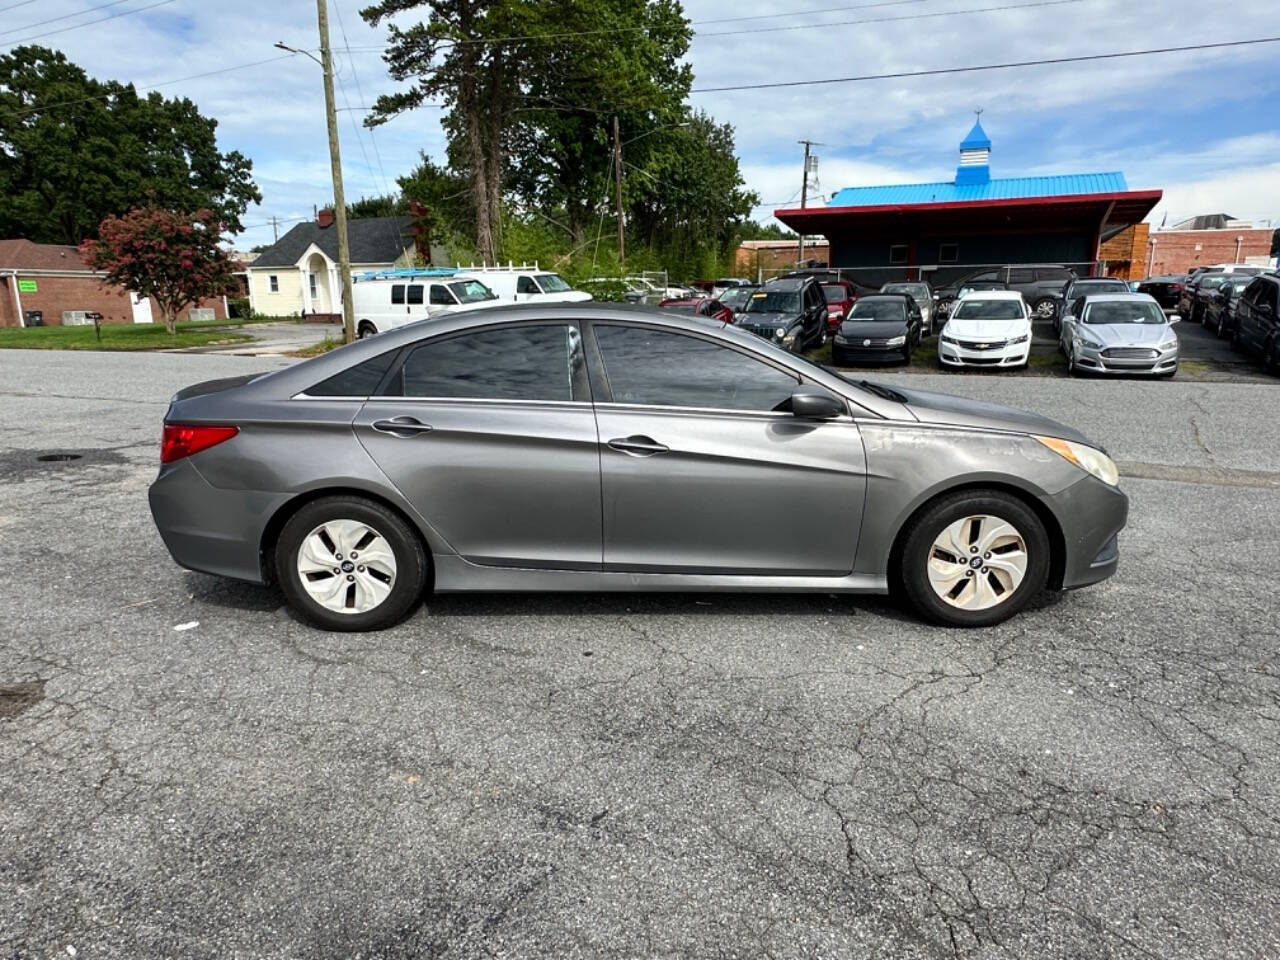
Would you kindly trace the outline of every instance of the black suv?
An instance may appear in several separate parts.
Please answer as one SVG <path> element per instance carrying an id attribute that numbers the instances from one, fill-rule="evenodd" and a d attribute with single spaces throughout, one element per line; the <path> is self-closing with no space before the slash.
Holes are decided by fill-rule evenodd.
<path id="1" fill-rule="evenodd" d="M 949 315 L 951 307 L 961 288 L 973 282 L 994 281 L 1004 283 L 1007 289 L 1019 291 L 1030 306 L 1036 319 L 1046 320 L 1053 319 L 1057 314 L 1059 298 L 1065 284 L 1076 277 L 1074 271 L 1060 264 L 1032 264 L 994 267 L 981 269 L 935 289 L 940 311 L 944 315 Z"/>
<path id="2" fill-rule="evenodd" d="M 1273 373 L 1280 372 L 1280 274 L 1266 274 L 1254 278 L 1243 291 L 1237 304 L 1231 342 L 1233 347 L 1260 355 L 1264 367 Z"/>
<path id="3" fill-rule="evenodd" d="M 1059 293 L 1059 302 L 1053 318 L 1055 330 L 1060 330 L 1060 321 L 1064 307 L 1079 297 L 1091 294 L 1118 293 L 1131 293 L 1128 282 L 1118 278 L 1096 277 L 1087 277 L 1069 280 Z"/>
<path id="4" fill-rule="evenodd" d="M 827 305 L 819 280 L 812 276 L 795 276 L 771 280 L 755 290 L 737 313 L 735 325 L 796 353 L 822 346 L 825 341 L 827 324 Z"/>

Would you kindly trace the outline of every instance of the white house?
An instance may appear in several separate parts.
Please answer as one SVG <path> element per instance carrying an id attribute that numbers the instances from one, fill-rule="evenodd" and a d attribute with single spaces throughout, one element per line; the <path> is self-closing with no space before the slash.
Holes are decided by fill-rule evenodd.
<path id="1" fill-rule="evenodd" d="M 341 315 L 341 287 L 338 265 L 337 234 L 332 212 L 322 210 L 317 221 L 298 224 L 258 256 L 247 269 L 250 304 L 255 313 L 275 316 Z M 378 217 L 347 221 L 348 239 L 353 274 L 369 270 L 413 265 L 415 249 L 410 217 Z"/>

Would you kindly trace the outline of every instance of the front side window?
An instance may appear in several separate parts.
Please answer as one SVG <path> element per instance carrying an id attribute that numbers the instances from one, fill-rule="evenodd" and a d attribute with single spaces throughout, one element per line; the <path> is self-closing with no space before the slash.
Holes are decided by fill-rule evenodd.
<path id="1" fill-rule="evenodd" d="M 539 274 L 536 279 L 543 292 L 558 293 L 572 290 L 571 285 L 557 274 Z"/>
<path id="2" fill-rule="evenodd" d="M 528 294 L 537 294 L 542 292 L 537 286 L 532 277 L 526 276 L 522 276 L 518 278 L 517 287 L 517 293 Z"/>
<path id="3" fill-rule="evenodd" d="M 424 301 L 424 289 L 422 284 L 412 284 L 407 286 L 407 304 L 412 305 L 422 305 Z"/>
<path id="4" fill-rule="evenodd" d="M 454 305 L 454 301 L 449 292 L 443 285 L 437 284 L 430 285 L 429 302 L 433 305 L 445 305 L 449 306 Z"/>
<path id="5" fill-rule="evenodd" d="M 400 377 L 403 396 L 428 398 L 561 401 L 572 401 L 575 375 L 584 368 L 581 338 L 576 325 L 549 324 L 486 329 L 428 342 L 414 349 L 405 360 Z"/>
<path id="6" fill-rule="evenodd" d="M 1024 315 L 1021 300 L 1005 299 L 966 299 L 961 301 L 952 315 L 952 319 L 973 319 L 1006 320 L 1022 319 Z"/>
<path id="7" fill-rule="evenodd" d="M 654 329 L 597 324 L 594 330 L 614 403 L 768 412 L 784 407 L 798 383 L 798 378 L 735 350 L 688 335 Z"/>
<path id="8" fill-rule="evenodd" d="M 472 279 L 453 282 L 448 284 L 448 288 L 460 303 L 472 303 L 498 299 L 495 293 L 480 281 Z"/>

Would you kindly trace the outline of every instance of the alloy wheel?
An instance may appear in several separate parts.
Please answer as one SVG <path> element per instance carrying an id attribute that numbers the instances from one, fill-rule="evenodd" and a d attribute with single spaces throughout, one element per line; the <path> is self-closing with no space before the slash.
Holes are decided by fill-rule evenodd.
<path id="1" fill-rule="evenodd" d="M 304 538 L 297 552 L 296 568 L 302 585 L 312 600 L 329 611 L 344 614 L 367 613 L 382 604 L 391 593 L 395 584 L 397 568 L 394 552 L 382 534 L 365 523 L 349 519 L 334 519 L 317 526 Z"/>
<path id="2" fill-rule="evenodd" d="M 938 597 L 951 606 L 970 611 L 986 610 L 1005 602 L 1016 592 L 1026 576 L 1028 557 L 1025 539 L 1013 524 L 998 517 L 987 515 L 973 515 L 957 520 L 943 529 L 934 540 L 927 563 L 928 580 Z"/>

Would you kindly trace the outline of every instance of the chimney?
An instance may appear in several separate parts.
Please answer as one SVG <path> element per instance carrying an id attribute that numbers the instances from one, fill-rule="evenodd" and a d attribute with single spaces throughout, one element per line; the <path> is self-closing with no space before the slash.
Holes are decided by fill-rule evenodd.
<path id="1" fill-rule="evenodd" d="M 316 218 L 317 225 L 321 229 L 328 229 L 334 222 L 335 218 L 333 210 L 328 207 L 319 211 Z"/>

